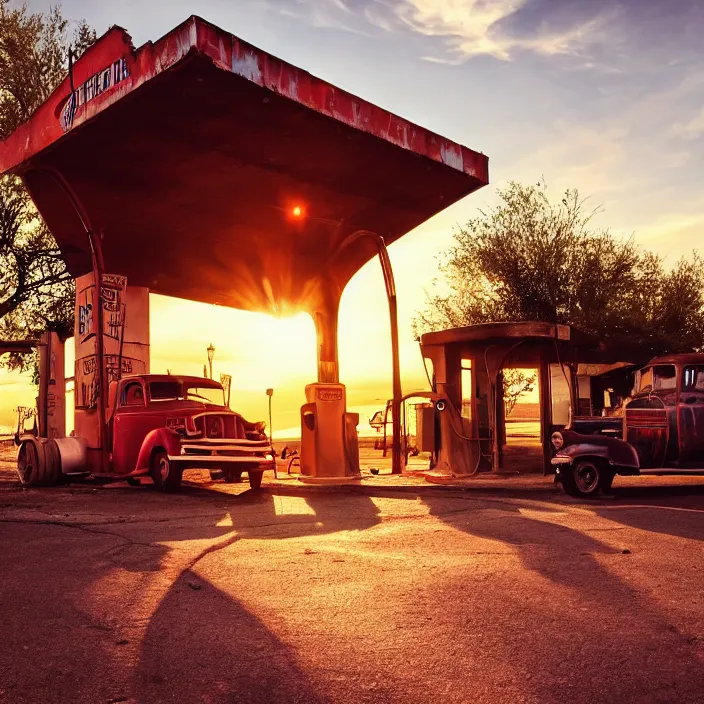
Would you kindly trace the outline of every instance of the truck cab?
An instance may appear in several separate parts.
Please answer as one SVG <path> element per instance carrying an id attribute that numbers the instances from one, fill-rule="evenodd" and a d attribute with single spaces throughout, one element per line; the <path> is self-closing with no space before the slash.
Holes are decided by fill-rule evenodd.
<path id="1" fill-rule="evenodd" d="M 625 405 L 621 438 L 595 437 L 576 432 L 572 427 L 552 434 L 552 443 L 555 450 L 552 463 L 565 490 L 574 496 L 594 496 L 609 489 L 616 474 L 633 475 L 658 474 L 704 474 L 704 353 L 693 353 L 664 356 L 653 359 L 636 374 L 632 397 Z"/>
<path id="2" fill-rule="evenodd" d="M 250 423 L 226 405 L 224 389 L 219 382 L 201 377 L 166 375 L 142 375 L 127 377 L 111 384 L 109 396 L 108 438 L 110 473 L 123 478 L 149 474 L 157 486 L 165 489 L 178 487 L 184 469 L 203 468 L 222 471 L 226 479 L 236 481 L 245 470 L 254 489 L 260 485 L 263 471 L 274 468 L 274 457 L 262 423 Z"/>

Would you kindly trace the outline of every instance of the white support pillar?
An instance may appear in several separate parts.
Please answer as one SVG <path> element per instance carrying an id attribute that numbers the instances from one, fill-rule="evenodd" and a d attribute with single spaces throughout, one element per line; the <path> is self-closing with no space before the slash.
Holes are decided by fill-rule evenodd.
<path id="1" fill-rule="evenodd" d="M 39 405 L 38 412 L 40 437 L 55 439 L 65 437 L 66 421 L 66 386 L 64 364 L 65 344 L 55 331 L 42 334 L 39 345 L 40 369 L 39 398 Z"/>

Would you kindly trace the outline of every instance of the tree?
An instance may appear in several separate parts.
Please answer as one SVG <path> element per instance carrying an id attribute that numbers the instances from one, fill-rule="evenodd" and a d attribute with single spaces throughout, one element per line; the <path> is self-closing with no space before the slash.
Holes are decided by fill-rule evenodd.
<path id="1" fill-rule="evenodd" d="M 73 311 L 72 278 L 66 270 L 59 251 L 51 235 L 37 213 L 18 179 L 7 178 L 0 180 L 0 337 L 7 339 L 19 333 L 24 337 L 31 336 L 33 331 L 48 329 L 54 330 L 66 336 L 71 335 Z"/>
<path id="2" fill-rule="evenodd" d="M 56 243 L 35 209 L 30 198 L 17 178 L 8 176 L 0 179 L 0 336 L 8 339 L 31 338 L 48 329 L 69 337 L 73 327 L 73 282 L 65 267 Z M 5 139 L 41 105 L 66 75 L 69 43 L 67 36 L 68 24 L 57 6 L 46 13 L 29 13 L 26 4 L 12 8 L 8 0 L 0 0 L 0 139 Z M 75 30 L 72 46 L 77 57 L 96 40 L 95 31 L 82 20 Z M 29 361 L 26 357 L 16 356 L 4 361 L 12 367 L 23 368 Z"/>
<path id="3" fill-rule="evenodd" d="M 473 219 L 455 233 L 454 242 L 441 264 L 446 291 L 433 293 L 415 322 L 416 333 L 486 322 L 537 320 L 573 325 L 604 340 L 635 345 L 652 355 L 704 348 L 704 266 L 697 252 L 679 261 L 668 271 L 662 259 L 637 247 L 632 239 L 622 241 L 605 230 L 594 229 L 592 222 L 599 209 L 590 209 L 576 190 L 567 190 L 557 205 L 549 201 L 546 184 L 528 185 L 512 183 L 499 192 L 499 205 Z"/>
<path id="4" fill-rule="evenodd" d="M 503 394 L 505 415 L 509 416 L 520 398 L 522 396 L 533 391 L 536 378 L 535 374 L 526 374 L 525 370 L 510 368 L 503 369 Z"/>

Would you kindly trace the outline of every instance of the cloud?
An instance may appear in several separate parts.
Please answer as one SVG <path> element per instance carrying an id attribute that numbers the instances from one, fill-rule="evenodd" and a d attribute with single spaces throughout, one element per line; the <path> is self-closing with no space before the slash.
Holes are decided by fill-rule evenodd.
<path id="1" fill-rule="evenodd" d="M 701 199 L 693 199 L 688 202 L 675 203 L 676 208 L 668 211 L 663 208 L 658 211 L 648 223 L 640 226 L 637 231 L 637 241 L 647 247 L 655 250 L 663 256 L 668 264 L 674 264 L 680 257 L 687 256 L 695 249 L 700 249 L 701 234 L 704 229 L 704 216 L 701 211 L 704 203 Z"/>
<path id="2" fill-rule="evenodd" d="M 537 26 L 529 31 L 519 31 L 519 15 L 522 11 L 531 9 L 529 0 L 397 0 L 394 10 L 398 18 L 415 32 L 432 37 L 441 37 L 450 53 L 457 57 L 470 58 L 481 55 L 488 55 L 503 60 L 510 60 L 522 50 L 549 56 L 558 55 L 578 55 L 589 45 L 603 40 L 603 31 L 608 22 L 618 15 L 618 9 L 606 9 L 586 18 L 574 17 L 571 22 L 549 22 L 544 19 Z"/>
<path id="3" fill-rule="evenodd" d="M 521 158 L 509 165 L 506 171 L 510 178 L 521 180 L 533 180 L 546 174 L 549 184 L 558 192 L 563 189 L 576 187 L 585 195 L 594 196 L 601 201 L 642 184 L 643 174 L 629 170 L 629 129 L 619 124 L 590 125 L 557 120 L 551 127 L 548 138 L 539 146 L 525 154 Z"/>
<path id="4" fill-rule="evenodd" d="M 371 3 L 364 8 L 362 13 L 365 20 L 371 25 L 386 32 L 391 33 L 395 31 L 395 25 L 394 18 L 388 14 L 388 6 L 375 3 Z"/>
<path id="5" fill-rule="evenodd" d="M 314 27 L 365 34 L 410 34 L 422 39 L 435 41 L 430 51 L 424 51 L 420 58 L 438 63 L 457 64 L 477 56 L 485 55 L 508 61 L 525 52 L 546 56 L 566 55 L 580 57 L 583 63 L 593 66 L 587 51 L 590 46 L 605 42 L 605 31 L 622 10 L 610 3 L 585 3 L 567 0 L 557 7 L 544 5 L 548 0 L 288 0 L 276 2 L 265 0 L 269 8 L 287 16 L 302 19 Z"/>
<path id="6" fill-rule="evenodd" d="M 338 30 L 355 34 L 366 35 L 364 19 L 357 16 L 348 4 L 350 0 L 294 0 L 283 4 L 275 0 L 266 0 L 264 5 L 284 16 L 304 20 L 311 26 L 318 29 Z"/>
<path id="7" fill-rule="evenodd" d="M 697 139 L 703 135 L 704 135 L 704 107 L 699 109 L 698 113 L 688 121 L 684 122 L 679 122 L 674 125 L 671 131 L 672 136 L 690 140 Z"/>

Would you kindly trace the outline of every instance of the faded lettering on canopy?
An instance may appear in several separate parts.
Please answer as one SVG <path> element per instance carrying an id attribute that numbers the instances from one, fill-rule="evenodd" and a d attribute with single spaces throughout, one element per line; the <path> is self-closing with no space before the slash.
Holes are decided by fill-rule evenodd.
<path id="1" fill-rule="evenodd" d="M 70 130 L 79 109 L 99 95 L 109 91 L 130 75 L 125 58 L 120 58 L 110 65 L 97 72 L 82 84 L 68 96 L 66 104 L 60 116 L 61 125 L 64 132 Z"/>

